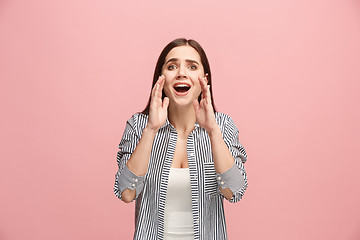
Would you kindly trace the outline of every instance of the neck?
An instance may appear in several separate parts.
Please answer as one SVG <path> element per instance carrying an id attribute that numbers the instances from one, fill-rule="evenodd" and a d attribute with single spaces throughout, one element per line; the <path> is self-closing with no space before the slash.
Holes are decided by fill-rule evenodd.
<path id="1" fill-rule="evenodd" d="M 194 129 L 194 125 L 196 121 L 195 109 L 194 109 L 192 105 L 185 106 L 181 107 L 169 104 L 168 113 L 168 118 L 170 122 L 175 128 L 179 135 L 180 134 L 186 134 L 186 136 Z"/>

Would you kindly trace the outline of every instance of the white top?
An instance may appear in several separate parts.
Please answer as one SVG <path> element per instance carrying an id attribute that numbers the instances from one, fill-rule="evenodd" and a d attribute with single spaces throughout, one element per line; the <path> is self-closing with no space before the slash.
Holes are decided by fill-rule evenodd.
<path id="1" fill-rule="evenodd" d="M 192 207 L 191 196 L 190 177 L 189 168 L 172 168 L 171 166 L 170 171 L 168 184 L 166 197 L 164 219 L 164 240 L 182 239 L 183 240 L 194 240 L 193 220 Z"/>

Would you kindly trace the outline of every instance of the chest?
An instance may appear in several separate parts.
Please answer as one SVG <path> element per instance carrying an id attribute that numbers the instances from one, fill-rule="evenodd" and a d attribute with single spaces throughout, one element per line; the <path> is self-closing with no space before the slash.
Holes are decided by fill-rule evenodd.
<path id="1" fill-rule="evenodd" d="M 171 167 L 176 168 L 188 168 L 189 166 L 187 154 L 187 138 L 183 136 L 178 136 L 177 138 L 175 150 L 174 155 L 172 161 Z"/>
<path id="2" fill-rule="evenodd" d="M 160 193 L 165 198 L 170 171 L 170 167 L 179 168 L 189 168 L 191 187 L 193 193 L 195 194 L 199 191 L 204 191 L 210 194 L 216 194 L 217 189 L 216 178 L 216 174 L 212 157 L 211 144 L 210 139 L 206 133 L 205 130 L 199 129 L 199 131 L 195 131 L 187 137 L 182 137 L 175 133 L 161 132 L 155 138 L 149 164 L 149 169 L 146 178 L 144 192 L 151 195 L 151 198 L 156 198 L 156 193 Z"/>
<path id="3" fill-rule="evenodd" d="M 176 168 L 190 168 L 190 171 L 194 174 L 202 174 L 203 165 L 208 163 L 213 165 L 211 146 L 210 138 L 209 138 L 204 129 L 198 129 L 187 136 L 182 136 L 174 131 L 162 131 L 158 133 L 154 140 L 153 147 L 150 158 L 148 174 L 147 175 L 150 181 L 156 182 L 160 179 L 165 179 L 171 167 Z"/>

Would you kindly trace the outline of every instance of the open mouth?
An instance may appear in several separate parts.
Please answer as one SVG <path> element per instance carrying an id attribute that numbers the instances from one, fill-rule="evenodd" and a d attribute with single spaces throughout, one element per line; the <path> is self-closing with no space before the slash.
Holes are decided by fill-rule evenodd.
<path id="1" fill-rule="evenodd" d="M 181 93 L 186 93 L 191 88 L 190 85 L 183 83 L 177 83 L 179 84 L 175 84 L 174 88 L 176 92 Z"/>

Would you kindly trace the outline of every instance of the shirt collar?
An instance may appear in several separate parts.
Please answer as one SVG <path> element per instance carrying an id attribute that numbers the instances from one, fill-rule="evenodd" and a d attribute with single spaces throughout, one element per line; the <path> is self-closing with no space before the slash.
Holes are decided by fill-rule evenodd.
<path id="1" fill-rule="evenodd" d="M 169 126 L 170 124 L 171 126 L 171 124 L 168 119 L 167 117 L 165 124 L 159 129 Z"/>
<path id="2" fill-rule="evenodd" d="M 161 129 L 165 127 L 168 127 L 169 126 L 175 129 L 173 125 L 170 123 L 168 118 L 167 117 L 165 124 L 161 127 L 159 128 Z M 200 126 L 197 121 L 196 121 L 194 125 L 196 129 L 197 128 L 200 127 Z"/>

